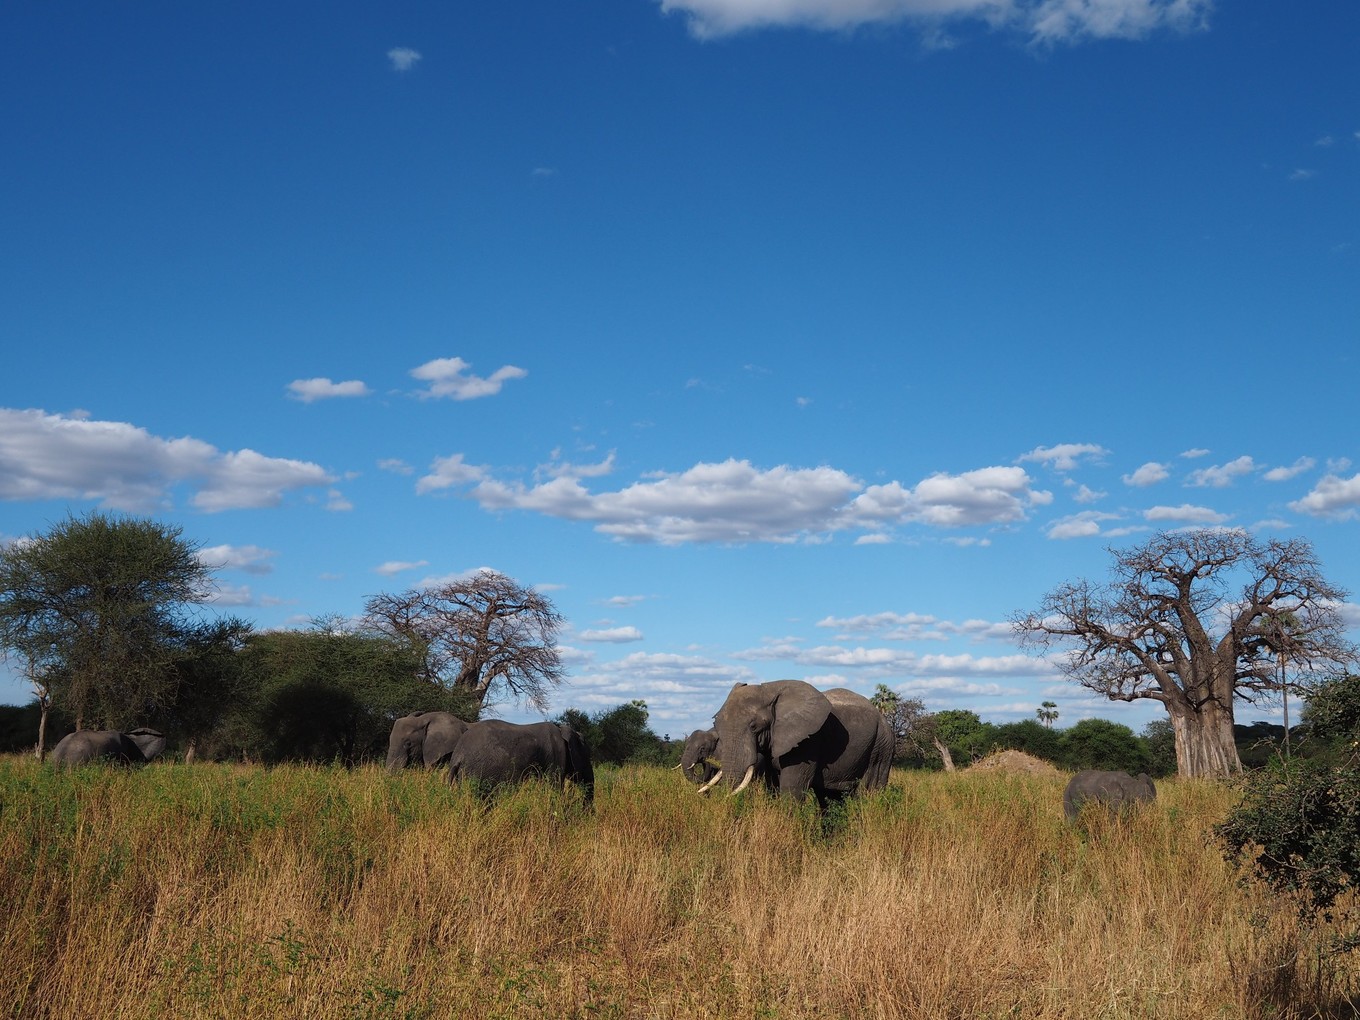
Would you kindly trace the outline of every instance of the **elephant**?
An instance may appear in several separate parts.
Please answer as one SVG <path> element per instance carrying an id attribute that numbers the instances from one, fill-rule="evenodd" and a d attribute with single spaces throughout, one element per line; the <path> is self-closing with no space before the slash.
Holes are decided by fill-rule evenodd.
<path id="1" fill-rule="evenodd" d="M 1136 778 L 1123 771 L 1084 770 L 1077 773 L 1068 783 L 1063 795 L 1064 813 L 1067 819 L 1075 821 L 1085 803 L 1092 801 L 1104 804 L 1112 813 L 1117 813 L 1134 804 L 1152 802 L 1156 796 L 1155 784 L 1146 773 L 1140 773 Z"/>
<path id="2" fill-rule="evenodd" d="M 711 728 L 693 731 L 686 739 L 679 767 L 686 779 L 693 783 L 703 784 L 708 782 L 718 770 L 710 759 L 715 757 L 718 745 L 717 732 Z"/>
<path id="3" fill-rule="evenodd" d="M 859 790 L 878 790 L 887 785 L 895 743 L 893 733 L 883 714 L 866 698 L 842 687 L 823 693 L 802 680 L 779 680 L 761 684 L 736 684 L 715 716 L 720 772 L 700 789 L 701 793 L 724 780 L 733 793 L 742 791 L 761 771 L 769 788 L 801 800 L 811 789 L 821 806 Z"/>
<path id="4" fill-rule="evenodd" d="M 418 711 L 397 719 L 392 728 L 386 762 L 387 772 L 394 773 L 408 766 L 422 764 L 427 769 L 441 766 L 447 763 L 455 745 L 469 726 L 467 722 L 448 712 L 438 711 Z"/>
<path id="5" fill-rule="evenodd" d="M 449 762 L 449 780 L 451 784 L 472 781 L 488 794 L 498 787 L 538 776 L 558 776 L 564 784 L 571 782 L 580 786 L 587 804 L 593 801 L 594 776 L 589 750 L 580 735 L 569 726 L 547 722 L 519 724 L 498 720 L 483 720 L 470 725 L 454 749 Z"/>
<path id="6" fill-rule="evenodd" d="M 167 741 L 165 735 L 153 729 L 143 727 L 126 732 L 110 730 L 78 730 L 62 738 L 50 754 L 51 762 L 69 767 L 99 760 L 125 764 L 143 765 L 163 752 Z"/>

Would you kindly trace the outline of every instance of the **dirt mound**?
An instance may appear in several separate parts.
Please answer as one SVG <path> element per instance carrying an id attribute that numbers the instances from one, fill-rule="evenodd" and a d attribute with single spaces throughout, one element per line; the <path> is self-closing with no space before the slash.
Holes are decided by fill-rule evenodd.
<path id="1" fill-rule="evenodd" d="M 980 770 L 999 770 L 1009 772 L 1019 772 L 1040 775 L 1059 775 L 1061 770 L 1047 761 L 1017 750 L 1002 750 L 993 753 L 968 766 L 967 771 Z"/>

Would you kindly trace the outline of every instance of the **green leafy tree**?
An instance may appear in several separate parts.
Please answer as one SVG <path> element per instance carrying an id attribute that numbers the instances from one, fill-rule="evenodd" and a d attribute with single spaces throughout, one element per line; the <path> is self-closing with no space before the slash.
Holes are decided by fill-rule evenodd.
<path id="1" fill-rule="evenodd" d="M 249 757 L 271 762 L 290 760 L 355 764 L 383 753 L 394 719 L 415 710 L 443 710 L 475 719 L 474 705 L 465 694 L 445 691 L 420 677 L 421 662 L 409 644 L 381 635 L 348 630 L 333 620 L 321 620 L 310 631 L 284 631 L 256 634 L 248 638 L 241 653 L 242 689 L 251 693 L 224 722 L 217 740 Z"/>
<path id="2" fill-rule="evenodd" d="M 1294 896 L 1301 914 L 1343 921 L 1340 948 L 1360 947 L 1360 933 L 1354 897 L 1342 898 L 1360 884 L 1360 677 L 1350 676 L 1315 690 L 1304 713 L 1306 754 L 1288 759 L 1277 757 L 1247 776 L 1242 801 L 1216 831 L 1229 858 L 1245 858 L 1255 875 L 1274 889 Z"/>
<path id="3" fill-rule="evenodd" d="M 1012 625 L 1023 643 L 1045 651 L 1054 646 L 1068 650 L 1062 668 L 1072 680 L 1113 700 L 1151 699 L 1164 705 L 1172 724 L 1181 776 L 1225 775 L 1242 771 L 1233 733 L 1235 702 L 1275 698 L 1285 686 L 1298 688 L 1341 674 L 1356 659 L 1339 608 L 1346 592 L 1324 578 L 1311 546 L 1302 539 L 1262 542 L 1242 531 L 1202 529 L 1158 534 L 1141 547 L 1113 552 L 1113 577 L 1108 583 L 1068 582 L 1046 594 L 1038 611 L 1015 615 Z M 1286 663 L 1292 677 L 1280 674 Z"/>
<path id="4" fill-rule="evenodd" d="M 1036 710 L 1036 716 L 1046 727 L 1051 728 L 1053 723 L 1059 718 L 1059 714 L 1056 703 L 1052 701 L 1044 701 L 1039 709 Z"/>
<path id="5" fill-rule="evenodd" d="M 894 760 L 903 764 L 923 765 L 940 757 L 942 753 L 936 743 L 935 715 L 928 712 L 920 699 L 902 697 L 880 682 L 870 700 L 884 716 L 893 732 L 895 741 Z"/>
<path id="6" fill-rule="evenodd" d="M 554 721 L 571 726 L 580 734 L 590 748 L 593 764 L 614 764 L 635 763 L 662 764 L 666 759 L 670 748 L 648 726 L 649 713 L 645 701 L 636 699 L 611 709 L 603 710 L 589 716 L 577 709 L 569 708 Z"/>
<path id="7" fill-rule="evenodd" d="M 953 709 L 940 711 L 934 714 L 936 736 L 947 748 L 955 760 L 965 763 L 984 757 L 994 746 L 995 727 L 982 721 L 977 714 L 968 710 Z"/>
<path id="8" fill-rule="evenodd" d="M 1149 757 L 1148 773 L 1152 776 L 1158 778 L 1174 775 L 1177 770 L 1177 765 L 1174 734 L 1169 719 L 1155 719 L 1146 724 L 1140 736 Z"/>
<path id="9" fill-rule="evenodd" d="M 1136 774 L 1150 771 L 1151 760 L 1146 746 L 1129 727 L 1101 719 L 1086 719 L 1061 732 L 1062 741 L 1060 762 L 1073 771 L 1085 769 L 1120 770 Z"/>
<path id="10" fill-rule="evenodd" d="M 120 728 L 140 723 L 174 702 L 177 693 L 175 664 L 197 623 L 192 610 L 210 596 L 211 570 L 198 556 L 198 547 L 183 538 L 181 529 L 151 520 L 94 513 L 80 518 L 68 517 L 45 532 L 0 548 L 0 647 L 19 656 L 45 707 L 49 702 L 72 715 L 77 726 Z"/>
<path id="11" fill-rule="evenodd" d="M 367 600 L 364 628 L 404 641 L 420 659 L 422 676 L 429 682 L 474 698 L 478 709 L 506 697 L 545 710 L 550 690 L 561 683 L 565 675 L 556 641 L 563 619 L 546 596 L 495 571 L 481 570 L 463 579 L 397 594 L 380 594 Z"/>
<path id="12" fill-rule="evenodd" d="M 1061 761 L 1063 742 L 1060 732 L 1052 730 L 1032 719 L 1027 719 L 996 726 L 992 733 L 993 746 L 1015 750 L 1052 762 Z"/>

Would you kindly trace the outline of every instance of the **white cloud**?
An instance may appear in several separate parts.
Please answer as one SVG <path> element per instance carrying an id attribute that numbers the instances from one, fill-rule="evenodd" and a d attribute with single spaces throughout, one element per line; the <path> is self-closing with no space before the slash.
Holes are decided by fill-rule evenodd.
<path id="1" fill-rule="evenodd" d="M 579 634 L 580 640 L 589 642 L 612 643 L 627 643 L 643 640 L 643 634 L 638 628 L 631 626 L 616 627 L 601 629 L 591 629 L 583 631 Z"/>
<path id="2" fill-rule="evenodd" d="M 1192 472 L 1186 482 L 1187 486 L 1221 488 L 1229 486 L 1237 478 L 1251 473 L 1256 467 L 1252 457 L 1243 455 L 1224 465 L 1217 465 Z"/>
<path id="3" fill-rule="evenodd" d="M 1179 456 L 1186 459 L 1194 459 L 1201 458 L 1207 455 L 1213 451 L 1202 448 L 1191 448 L 1182 452 Z"/>
<path id="4" fill-rule="evenodd" d="M 1135 487 L 1147 487 L 1164 480 L 1170 475 L 1167 466 L 1156 462 L 1149 462 L 1144 464 L 1131 474 L 1122 475 L 1122 480 L 1127 485 Z"/>
<path id="5" fill-rule="evenodd" d="M 1289 466 L 1282 466 L 1270 469 L 1264 473 L 1263 477 L 1266 481 L 1277 482 L 1290 480 L 1307 471 L 1312 469 L 1316 463 L 1312 457 L 1301 457 Z"/>
<path id="6" fill-rule="evenodd" d="M 462 453 L 435 459 L 431 466 L 430 473 L 417 480 L 416 491 L 420 494 L 476 482 L 486 477 L 486 469 L 465 463 Z"/>
<path id="7" fill-rule="evenodd" d="M 1029 453 L 1017 458 L 1017 462 L 1022 463 L 1032 461 L 1046 464 L 1056 470 L 1064 472 L 1074 470 L 1083 459 L 1098 461 L 1110 452 L 1101 446 L 1090 444 L 1060 444 L 1052 447 L 1039 447 Z"/>
<path id="8" fill-rule="evenodd" d="M 48 414 L 39 410 L 0 409 L 0 499 L 21 500 L 67 499 L 97 501 L 101 506 L 130 511 L 147 511 L 171 506 L 171 489 L 180 484 L 196 489 L 189 502 L 205 512 L 279 505 L 286 491 L 331 485 L 334 480 L 321 466 L 301 461 L 268 457 L 251 450 L 224 452 L 203 441 L 190 438 L 164 439 L 130 424 Z"/>
<path id="9" fill-rule="evenodd" d="M 363 381 L 355 380 L 336 383 L 328 378 L 316 378 L 295 380 L 289 384 L 288 389 L 293 398 L 306 403 L 324 399 L 355 397 L 367 396 L 371 392 Z"/>
<path id="10" fill-rule="evenodd" d="M 1313 489 L 1300 500 L 1288 504 L 1291 510 L 1315 516 L 1347 519 L 1354 518 L 1360 511 L 1360 473 L 1346 480 L 1330 473 L 1321 479 Z"/>
<path id="11" fill-rule="evenodd" d="M 434 359 L 419 366 L 409 372 L 414 378 L 429 383 L 428 388 L 420 393 L 421 398 L 449 398 L 460 401 L 480 398 L 498 394 L 507 380 L 527 377 L 527 371 L 509 364 L 500 368 L 486 379 L 468 373 L 471 364 L 458 357 Z"/>
<path id="12" fill-rule="evenodd" d="M 698 464 L 680 473 L 658 472 L 616 491 L 593 493 L 580 482 L 580 468 L 536 485 L 493 479 L 485 468 L 468 465 L 460 454 L 437 460 L 430 474 L 418 480 L 418 493 L 472 484 L 471 495 L 487 510 L 519 509 L 567 519 L 593 522 L 597 530 L 619 540 L 671 544 L 690 542 L 816 542 L 845 529 L 862 529 L 877 537 L 885 525 L 911 523 L 950 528 L 972 525 L 998 525 L 1024 520 L 1029 507 L 1050 503 L 1052 494 L 1031 488 L 1028 474 L 1019 467 L 991 467 L 956 475 L 936 474 L 909 489 L 896 482 L 863 489 L 861 481 L 831 467 L 758 469 L 745 460 Z M 612 467 L 612 457 L 597 468 Z"/>
<path id="13" fill-rule="evenodd" d="M 912 21 L 931 38 L 938 37 L 942 25 L 951 21 L 970 20 L 1023 32 L 1039 43 L 1071 42 L 1086 38 L 1141 38 L 1160 30 L 1188 31 L 1205 27 L 1212 0 L 660 0 L 663 12 L 685 15 L 692 34 L 699 38 L 711 38 L 755 29 L 775 27 L 801 27 L 842 32 L 864 25 Z"/>
<path id="14" fill-rule="evenodd" d="M 403 475 L 409 475 L 414 473 L 414 468 L 399 458 L 388 458 L 377 461 L 378 469 L 388 472 Z"/>
<path id="15" fill-rule="evenodd" d="M 1094 511 L 1086 511 L 1059 519 L 1050 525 L 1046 536 L 1051 539 L 1062 540 L 1096 536 L 1102 534 L 1102 522 L 1120 519 L 1118 515 Z"/>
<path id="16" fill-rule="evenodd" d="M 387 561 L 374 568 L 374 572 L 380 575 L 390 577 L 399 573 L 428 566 L 428 560 L 418 561 Z"/>
<path id="17" fill-rule="evenodd" d="M 1288 180 L 1292 182 L 1299 182 L 1306 181 L 1314 177 L 1316 172 L 1310 169 L 1301 168 L 1297 168 L 1290 173 Z"/>
<path id="18" fill-rule="evenodd" d="M 1150 522 L 1172 522 L 1203 525 L 1213 525 L 1220 524 L 1228 520 L 1229 516 L 1206 507 L 1183 504 L 1179 507 L 1163 506 L 1155 506 L 1143 512 L 1144 518 Z"/>
<path id="19" fill-rule="evenodd" d="M 240 546 L 224 545 L 217 545 L 200 549 L 197 554 L 200 561 L 213 569 L 225 569 L 238 570 L 255 575 L 263 575 L 271 572 L 274 568 L 269 561 L 276 555 L 276 551 L 253 545 Z"/>
<path id="20" fill-rule="evenodd" d="M 407 47 L 396 47 L 386 52 L 394 70 L 401 72 L 406 72 L 412 69 L 423 57 L 419 52 Z"/>
<path id="21" fill-rule="evenodd" d="M 1075 502 L 1083 504 L 1097 502 L 1106 497 L 1107 493 L 1103 491 L 1093 490 L 1083 483 L 1072 497 Z"/>

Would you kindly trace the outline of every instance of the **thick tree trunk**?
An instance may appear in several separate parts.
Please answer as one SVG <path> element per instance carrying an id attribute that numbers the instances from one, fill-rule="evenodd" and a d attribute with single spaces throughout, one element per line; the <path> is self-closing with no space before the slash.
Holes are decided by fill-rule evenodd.
<path id="1" fill-rule="evenodd" d="M 1232 713 L 1214 701 L 1208 701 L 1197 709 L 1187 704 L 1168 704 L 1176 748 L 1178 772 L 1181 777 L 1220 777 L 1240 773 L 1243 767 L 1234 742 Z"/>

